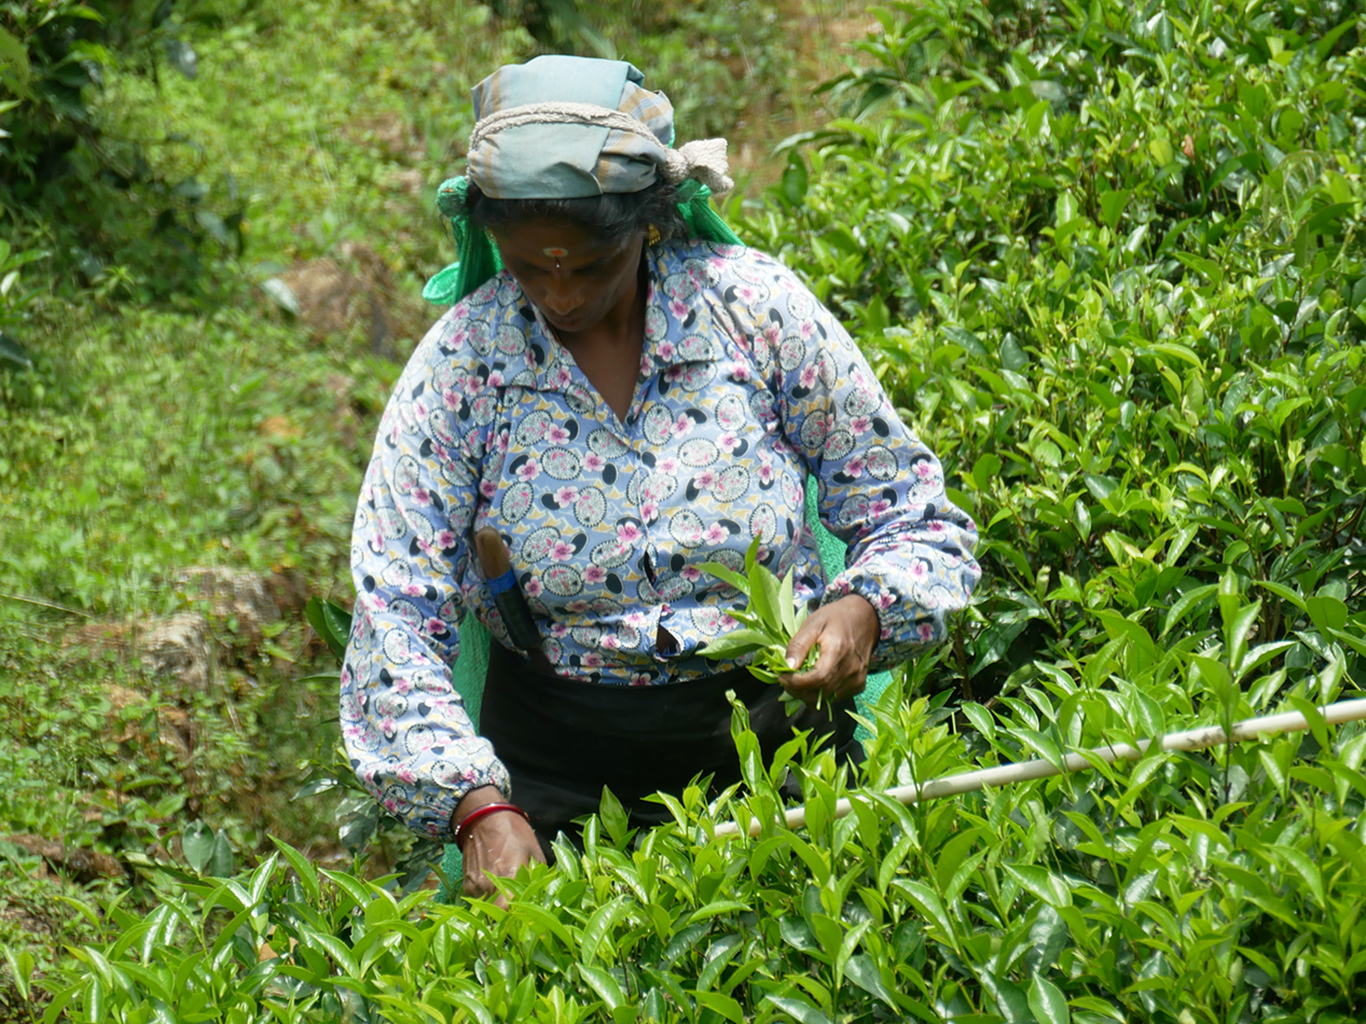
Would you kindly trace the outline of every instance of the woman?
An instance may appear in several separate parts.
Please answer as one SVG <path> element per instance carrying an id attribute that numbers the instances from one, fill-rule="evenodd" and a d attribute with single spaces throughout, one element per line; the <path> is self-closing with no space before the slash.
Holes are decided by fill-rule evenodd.
<path id="1" fill-rule="evenodd" d="M 737 776 L 725 690 L 745 700 L 766 752 L 790 737 L 794 722 L 848 744 L 853 725 L 842 709 L 862 689 L 870 664 L 891 665 L 943 634 L 944 613 L 963 606 L 978 576 L 973 522 L 946 500 L 938 460 L 906 430 L 849 335 L 784 266 L 739 244 L 707 205 L 705 185 L 726 189 L 723 139 L 673 149 L 672 108 L 629 63 L 548 56 L 498 71 L 476 87 L 467 185 L 443 186 L 442 207 L 453 216 L 463 260 L 428 287 L 455 302 L 415 351 L 387 407 L 358 505 L 352 552 L 358 600 L 342 681 L 342 730 L 356 773 L 392 811 L 426 834 L 461 844 L 467 893 L 491 892 L 488 875 L 507 876 L 545 853 L 545 840 L 595 808 L 605 783 L 643 824 L 663 816 L 644 796 L 709 772 L 722 784 Z M 709 663 L 704 646 L 734 627 L 735 592 L 697 568 L 709 560 L 737 566 L 756 535 L 762 561 L 779 575 L 795 569 L 797 597 L 815 607 L 788 649 L 794 667 L 819 645 L 815 667 L 793 673 L 785 688 L 814 707 L 789 721 L 770 688 L 733 663 Z M 449 683 L 463 615 L 469 613 L 494 634 L 479 736 Z M 474 534 L 491 526 L 502 540 L 535 628 L 514 641 L 474 551 Z M 822 520 L 849 545 L 846 571 L 826 580 L 803 513 L 805 483 L 816 476 Z"/>

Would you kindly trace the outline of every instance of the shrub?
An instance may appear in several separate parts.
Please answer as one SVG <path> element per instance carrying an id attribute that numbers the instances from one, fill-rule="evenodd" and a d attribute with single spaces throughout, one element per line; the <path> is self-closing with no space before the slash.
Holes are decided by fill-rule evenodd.
<path id="1" fill-rule="evenodd" d="M 204 5 L 193 5 L 183 18 L 172 0 L 153 5 L 132 0 L 19 0 L 0 11 L 0 217 L 23 233 L 56 233 L 63 264 L 88 285 L 107 280 L 106 263 L 131 264 L 132 281 L 146 296 L 162 298 L 182 288 L 197 288 L 205 269 L 201 250 L 213 242 L 229 253 L 241 251 L 241 198 L 233 193 L 209 203 L 210 188 L 193 178 L 167 180 L 157 169 L 147 145 L 110 130 L 98 102 L 107 77 L 121 70 L 156 78 L 166 66 L 191 79 L 198 73 L 198 58 L 187 36 L 186 20 L 214 23 L 219 17 Z"/>
<path id="2" fill-rule="evenodd" d="M 509 910 L 479 900 L 441 907 L 345 872 L 320 870 L 289 847 L 233 879 L 202 878 L 143 917 L 112 908 L 106 943 L 80 949 L 48 1012 L 105 1020 L 174 1012 L 182 1018 L 393 1021 L 877 1021 L 1329 1021 L 1355 1019 L 1354 961 L 1362 940 L 1350 923 L 1366 876 L 1353 826 L 1363 811 L 1362 730 L 1315 725 L 1308 763 L 1295 764 L 1302 741 L 1283 736 L 1209 755 L 1156 753 L 1129 767 L 1114 767 L 908 807 L 877 793 L 888 784 L 927 781 L 976 751 L 986 763 L 1031 751 L 1055 759 L 1062 746 L 1149 736 L 1166 715 L 1222 717 L 1221 697 L 1207 695 L 1205 674 L 1176 672 L 1180 654 L 1140 667 L 1139 682 L 1101 688 L 1063 670 L 1010 705 L 999 725 L 977 704 L 972 717 L 985 725 L 970 741 L 949 729 L 949 709 L 892 690 L 880 706 L 868 789 L 852 794 L 830 754 L 808 759 L 796 741 L 765 766 L 739 712 L 734 727 L 748 795 L 729 792 L 708 806 L 697 787 L 667 801 L 675 822 L 637 835 L 610 794 L 586 827 L 583 853 L 560 843 L 556 868 L 536 868 L 503 886 Z M 799 832 L 782 824 L 776 787 L 791 764 L 801 780 L 808 826 Z M 1289 689 L 1319 700 L 1338 692 L 1309 673 L 1289 679 Z M 712 838 L 716 822 L 733 817 L 755 833 L 726 841 Z M 834 804 L 852 798 L 853 814 L 837 819 Z M 1163 675 L 1164 686 L 1148 687 L 1147 670 Z M 1236 665 L 1211 657 L 1208 672 Z"/>
<path id="3" fill-rule="evenodd" d="M 1136 11 L 1117 2 L 1039 12 L 1024 6 L 1002 26 L 972 4 L 900 5 L 883 38 L 863 47 L 876 61 L 832 86 L 856 114 L 807 137 L 766 209 L 747 218 L 748 230 L 813 277 L 819 295 L 843 310 L 905 412 L 943 454 L 958 496 L 980 519 L 989 584 L 982 597 L 987 629 L 963 635 L 957 664 L 963 689 L 988 696 L 1043 649 L 1063 655 L 1113 611 L 1165 637 L 1186 617 L 1202 623 L 1224 569 L 1308 599 L 1326 583 L 1351 602 L 1359 550 L 1362 402 L 1360 341 L 1366 338 L 1366 254 L 1360 233 L 1362 134 L 1348 129 L 1366 114 L 1356 19 L 1310 34 L 1333 11 L 1248 13 L 1193 5 Z M 1297 609 L 1268 592 L 1263 639 L 1293 635 Z"/>

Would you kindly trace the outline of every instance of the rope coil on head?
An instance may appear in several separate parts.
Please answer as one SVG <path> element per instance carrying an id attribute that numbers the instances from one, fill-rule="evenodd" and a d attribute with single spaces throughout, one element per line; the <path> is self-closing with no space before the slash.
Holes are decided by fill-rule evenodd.
<path id="1" fill-rule="evenodd" d="M 690 141 L 677 149 L 668 148 L 664 174 L 666 179 L 675 184 L 687 180 L 697 180 L 715 195 L 725 194 L 735 184 L 728 174 L 727 140 L 723 138 Z"/>
<path id="2" fill-rule="evenodd" d="M 735 184 L 728 174 L 727 140 L 720 138 L 692 141 L 677 149 L 664 146 L 647 124 L 625 112 L 583 103 L 547 102 L 517 106 L 494 112 L 477 122 L 470 138 L 469 151 L 474 151 L 499 132 L 522 126 L 542 124 L 575 124 L 602 127 L 635 135 L 663 149 L 665 157 L 661 169 L 667 181 L 674 184 L 692 178 L 707 186 L 716 196 L 729 191 Z"/>

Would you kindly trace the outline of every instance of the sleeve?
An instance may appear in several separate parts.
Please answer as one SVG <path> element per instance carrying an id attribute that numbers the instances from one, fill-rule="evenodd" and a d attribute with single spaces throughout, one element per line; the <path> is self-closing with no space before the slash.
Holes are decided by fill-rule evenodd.
<path id="1" fill-rule="evenodd" d="M 773 260 L 768 302 L 758 318 L 753 352 L 776 400 L 784 437 L 818 479 L 818 505 L 822 523 L 848 545 L 845 570 L 827 582 L 822 604 L 859 593 L 877 609 L 882 630 L 870 668 L 879 669 L 905 661 L 917 646 L 944 639 L 947 613 L 966 607 L 981 571 L 973 557 L 978 537 L 974 520 L 947 500 L 942 469 L 937 457 L 903 424 L 860 350 L 834 316 L 788 270 Z"/>
<path id="2" fill-rule="evenodd" d="M 467 391 L 457 382 L 440 387 L 430 361 L 442 359 L 439 346 L 424 344 L 410 363 L 386 409 L 358 501 L 352 536 L 352 569 L 357 594 L 351 634 L 341 674 L 340 719 L 343 742 L 356 775 L 386 808 L 420 833 L 439 839 L 451 837 L 450 817 L 465 792 L 490 784 L 508 792 L 509 780 L 490 743 L 479 737 L 453 685 L 451 669 L 459 649 L 457 626 L 463 608 L 458 584 L 470 556 L 468 538 L 478 483 L 468 435 L 459 432 L 470 421 Z"/>

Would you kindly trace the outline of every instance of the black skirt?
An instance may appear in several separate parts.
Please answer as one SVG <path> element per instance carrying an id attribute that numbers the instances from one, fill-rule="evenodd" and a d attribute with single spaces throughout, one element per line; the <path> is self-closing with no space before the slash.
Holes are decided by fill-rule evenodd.
<path id="1" fill-rule="evenodd" d="M 856 764 L 862 761 L 862 748 L 854 738 L 853 699 L 788 716 L 780 687 L 758 680 L 744 668 L 681 683 L 638 687 L 586 683 L 538 673 L 527 662 L 495 641 L 491 646 L 479 728 L 511 775 L 512 799 L 526 811 L 544 847 L 562 830 L 573 841 L 580 835 L 573 820 L 598 811 L 603 787 L 609 788 L 629 813 L 632 825 L 645 826 L 672 820 L 665 806 L 642 799 L 660 790 L 678 795 L 695 776 L 710 774 L 714 792 L 741 780 L 739 761 L 730 733 L 731 709 L 725 695 L 731 689 L 746 706 L 766 762 L 798 730 L 811 730 Z"/>

